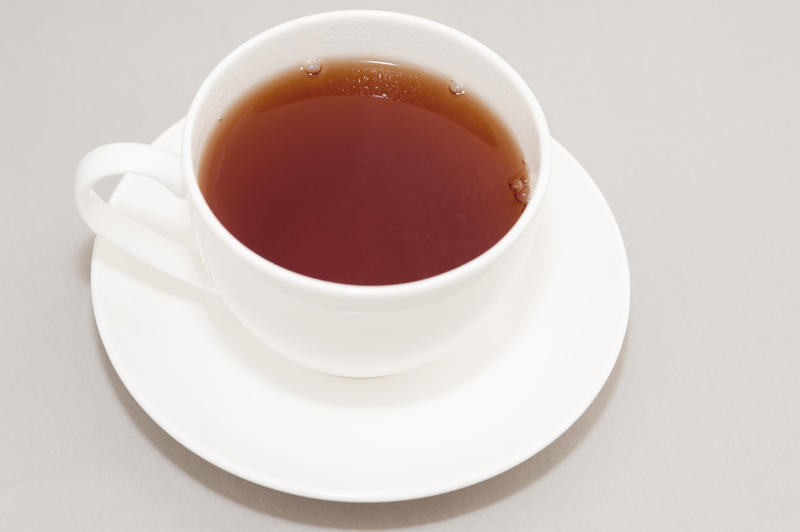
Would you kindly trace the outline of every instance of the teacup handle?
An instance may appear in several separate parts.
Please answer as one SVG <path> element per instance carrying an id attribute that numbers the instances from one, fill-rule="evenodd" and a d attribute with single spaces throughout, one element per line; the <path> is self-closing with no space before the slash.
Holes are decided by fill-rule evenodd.
<path id="1" fill-rule="evenodd" d="M 177 278 L 196 286 L 214 292 L 213 285 L 198 253 L 129 219 L 102 200 L 92 189 L 96 183 L 110 176 L 132 173 L 147 176 L 163 185 L 179 198 L 184 198 L 186 194 L 179 156 L 171 151 L 150 145 L 134 143 L 114 143 L 95 148 L 82 159 L 77 168 L 75 184 L 75 198 L 80 214 L 89 227 L 98 235 L 107 239 L 137 258 Z"/>

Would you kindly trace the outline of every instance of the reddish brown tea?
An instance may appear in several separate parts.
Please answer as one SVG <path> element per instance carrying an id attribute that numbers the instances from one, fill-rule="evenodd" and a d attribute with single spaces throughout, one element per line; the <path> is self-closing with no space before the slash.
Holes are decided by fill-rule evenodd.
<path id="1" fill-rule="evenodd" d="M 418 69 L 370 61 L 324 61 L 319 71 L 311 63 L 281 75 L 239 101 L 221 120 L 208 143 L 200 170 L 200 186 L 211 209 L 231 234 L 255 252 L 280 266 L 315 278 L 358 285 L 384 285 L 419 280 L 450 270 L 482 254 L 502 237 L 521 215 L 530 192 L 520 149 L 501 121 L 474 95 L 446 79 Z"/>

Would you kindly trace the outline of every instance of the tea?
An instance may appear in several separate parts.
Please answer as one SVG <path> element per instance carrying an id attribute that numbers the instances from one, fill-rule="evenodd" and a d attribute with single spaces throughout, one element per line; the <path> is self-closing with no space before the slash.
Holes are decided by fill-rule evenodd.
<path id="1" fill-rule="evenodd" d="M 319 279 L 358 285 L 385 285 L 419 280 L 448 271 L 477 257 L 502 238 L 523 212 L 532 187 L 519 147 L 501 120 L 467 87 L 427 71 L 385 62 L 356 60 L 310 61 L 278 76 L 239 100 L 222 118 L 208 141 L 200 167 L 199 181 L 204 197 L 214 214 L 233 236 L 259 255 L 287 269 Z"/>

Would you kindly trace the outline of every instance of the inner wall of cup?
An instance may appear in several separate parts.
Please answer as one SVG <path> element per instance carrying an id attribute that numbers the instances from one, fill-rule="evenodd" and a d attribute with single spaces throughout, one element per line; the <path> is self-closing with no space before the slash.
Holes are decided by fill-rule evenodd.
<path id="1" fill-rule="evenodd" d="M 496 112 L 517 139 L 532 177 L 538 176 L 540 146 L 535 117 L 530 107 L 528 89 L 503 61 L 473 40 L 444 26 L 413 17 L 379 12 L 344 12 L 310 17 L 285 24 L 262 34 L 244 44 L 221 63 L 209 78 L 192 107 L 196 119 L 190 145 L 192 162 L 196 176 L 202 151 L 219 118 L 246 94 L 275 75 L 290 68 L 299 68 L 309 58 L 331 59 L 342 58 L 372 59 L 414 65 L 461 82 L 466 89 L 476 94 Z"/>

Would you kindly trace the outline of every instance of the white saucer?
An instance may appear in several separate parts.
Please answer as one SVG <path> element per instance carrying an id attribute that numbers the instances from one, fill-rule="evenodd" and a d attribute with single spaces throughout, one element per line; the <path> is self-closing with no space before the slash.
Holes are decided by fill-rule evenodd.
<path id="1" fill-rule="evenodd" d="M 599 392 L 616 361 L 626 329 L 629 309 L 629 274 L 623 241 L 610 209 L 589 176 L 561 145 L 554 141 L 551 190 L 545 205 L 538 240 L 523 282 L 488 325 L 443 358 L 416 371 L 390 377 L 363 380 L 334 377 L 301 368 L 265 348 L 229 314 L 221 300 L 141 264 L 100 238 L 96 241 L 92 261 L 91 289 L 97 325 L 111 362 L 135 400 L 169 434 L 199 456 L 236 475 L 268 487 L 308 497 L 348 501 L 392 501 L 434 495 L 470 485 L 503 472 L 539 452 L 575 422 Z M 125 176 L 116 189 L 111 202 L 143 223 L 189 242 L 187 207 L 158 185 L 138 176 Z M 182 120 L 164 133 L 154 144 L 178 150 Z"/>

